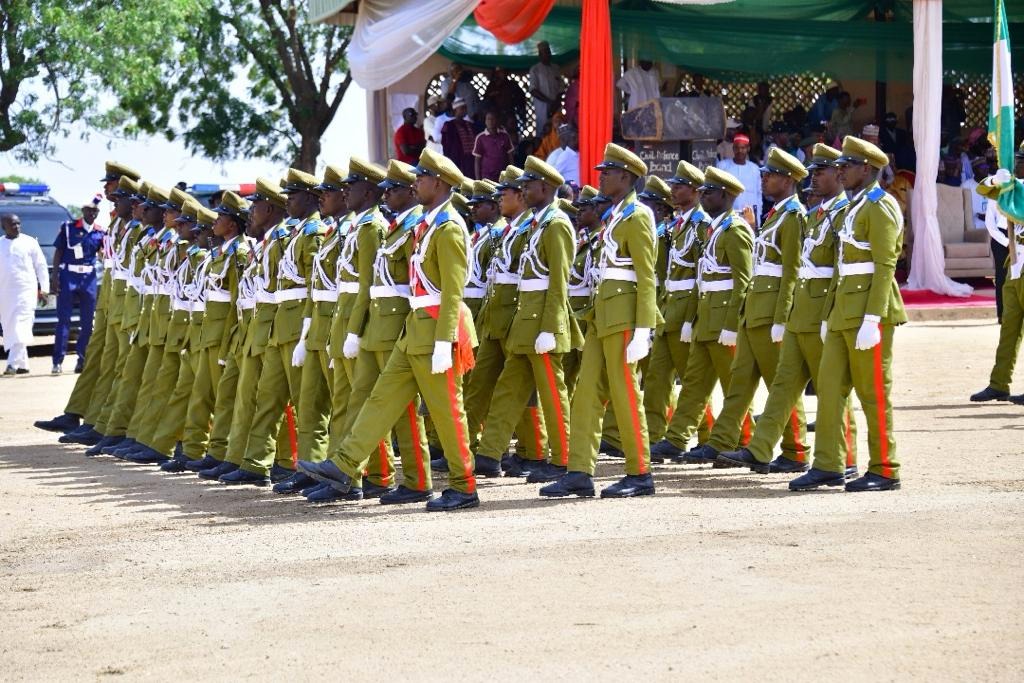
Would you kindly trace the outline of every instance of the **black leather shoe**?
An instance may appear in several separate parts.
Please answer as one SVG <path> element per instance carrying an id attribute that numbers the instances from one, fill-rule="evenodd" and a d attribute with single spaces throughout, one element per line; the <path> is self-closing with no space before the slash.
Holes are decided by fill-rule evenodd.
<path id="1" fill-rule="evenodd" d="M 845 483 L 845 474 L 832 472 L 817 469 L 812 467 L 808 472 L 789 482 L 789 489 L 792 491 L 805 491 L 814 490 L 823 486 L 832 487 L 843 486 Z"/>
<path id="2" fill-rule="evenodd" d="M 987 386 L 985 389 L 969 396 L 972 402 L 983 402 L 995 400 L 1005 401 L 1010 398 L 1009 392 L 997 390 Z"/>
<path id="3" fill-rule="evenodd" d="M 127 436 L 124 440 L 115 446 L 102 449 L 103 454 L 111 455 L 118 457 L 122 457 L 130 451 L 135 450 L 140 444 L 134 439 Z"/>
<path id="4" fill-rule="evenodd" d="M 816 421 L 806 422 L 806 431 L 809 433 L 814 433 L 816 429 Z"/>
<path id="5" fill-rule="evenodd" d="M 186 471 L 185 465 L 189 460 L 183 456 L 182 458 L 173 458 L 165 462 L 160 465 L 160 470 L 167 473 L 182 473 Z"/>
<path id="6" fill-rule="evenodd" d="M 564 466 L 560 466 L 547 462 L 541 461 L 533 467 L 527 477 L 527 483 L 544 483 L 553 482 L 557 480 L 567 473 L 567 468 Z"/>
<path id="7" fill-rule="evenodd" d="M 499 478 L 503 475 L 499 460 L 487 456 L 476 454 L 474 460 L 474 474 L 479 477 L 488 478 Z"/>
<path id="8" fill-rule="evenodd" d="M 900 480 L 879 475 L 868 471 L 864 476 L 849 482 L 845 486 L 845 491 L 850 492 L 884 491 L 897 490 L 902 486 Z"/>
<path id="9" fill-rule="evenodd" d="M 445 459 L 445 455 L 443 450 L 441 447 L 430 444 L 428 444 L 428 451 L 431 462 L 438 459 Z"/>
<path id="10" fill-rule="evenodd" d="M 112 455 L 115 450 L 122 445 L 124 445 L 128 440 L 127 436 L 122 435 L 118 436 L 113 436 L 107 437 L 108 443 L 104 446 L 102 442 L 98 445 L 100 448 L 100 453 L 106 455 Z"/>
<path id="11" fill-rule="evenodd" d="M 719 453 L 716 462 L 722 461 L 737 466 L 746 466 L 753 472 L 760 474 L 767 474 L 770 470 L 770 464 L 758 460 L 749 449 L 742 447 L 735 451 L 727 451 Z"/>
<path id="12" fill-rule="evenodd" d="M 124 437 L 118 436 L 104 436 L 100 441 L 85 451 L 85 455 L 92 457 L 97 456 L 103 453 L 103 449 L 116 445 L 122 441 Z"/>
<path id="13" fill-rule="evenodd" d="M 777 456 L 770 464 L 770 473 L 785 473 L 789 474 L 796 473 L 805 472 L 810 469 L 809 463 L 804 462 L 800 462 L 784 456 Z"/>
<path id="14" fill-rule="evenodd" d="M 33 423 L 35 427 L 46 431 L 62 433 L 66 433 L 78 428 L 81 425 L 79 416 L 65 413 L 50 420 L 40 420 Z"/>
<path id="15" fill-rule="evenodd" d="M 227 485 L 251 485 L 263 487 L 269 485 L 271 481 L 269 476 L 252 473 L 239 468 L 218 477 L 218 481 Z"/>
<path id="16" fill-rule="evenodd" d="M 274 493 L 283 494 L 294 494 L 299 493 L 304 489 L 318 482 L 303 472 L 297 471 L 286 479 L 275 484 L 272 489 Z"/>
<path id="17" fill-rule="evenodd" d="M 373 499 L 381 497 L 396 490 L 395 486 L 385 486 L 374 483 L 364 477 L 362 489 L 363 499 Z"/>
<path id="18" fill-rule="evenodd" d="M 303 497 L 307 497 L 312 494 L 312 493 L 325 487 L 329 488 L 327 484 L 320 482 L 314 479 L 312 484 L 302 489 L 300 493 Z"/>
<path id="19" fill-rule="evenodd" d="M 1024 405 L 1024 393 L 1021 394 L 1009 396 L 1008 401 L 1014 404 L 1019 405 Z"/>
<path id="20" fill-rule="evenodd" d="M 379 501 L 381 505 L 390 505 L 414 503 L 427 502 L 433 499 L 434 495 L 432 490 L 420 491 L 408 488 L 403 485 L 401 485 L 396 488 L 380 496 Z"/>
<path id="21" fill-rule="evenodd" d="M 527 477 L 533 469 L 545 461 L 539 460 L 529 460 L 517 455 L 508 455 L 507 458 L 503 456 L 502 467 L 506 477 L 521 478 Z"/>
<path id="22" fill-rule="evenodd" d="M 445 473 L 449 471 L 448 463 L 446 458 L 442 456 L 443 457 L 437 458 L 433 458 L 430 463 L 431 470 L 435 472 L 443 472 Z"/>
<path id="23" fill-rule="evenodd" d="M 74 370 L 75 374 L 80 374 L 84 368 L 84 359 L 80 357 L 76 362 Z"/>
<path id="24" fill-rule="evenodd" d="M 847 481 L 854 479 L 858 477 L 858 470 L 856 465 L 846 467 L 844 476 Z"/>
<path id="25" fill-rule="evenodd" d="M 306 498 L 309 503 L 324 503 L 336 501 L 357 501 L 363 499 L 363 490 L 358 487 L 350 487 L 348 491 L 343 493 L 333 488 L 332 486 L 326 484 L 320 488 L 310 493 Z"/>
<path id="26" fill-rule="evenodd" d="M 678 447 L 667 439 L 663 439 L 650 447 L 652 462 L 662 463 L 668 460 L 672 460 L 683 455 L 684 450 Z"/>
<path id="27" fill-rule="evenodd" d="M 625 458 L 624 452 L 620 449 L 615 447 L 603 439 L 599 443 L 599 453 L 603 454 L 610 457 L 621 458 Z"/>
<path id="28" fill-rule="evenodd" d="M 627 475 L 617 482 L 605 488 L 601 492 L 601 498 L 624 498 L 641 496 L 654 495 L 655 491 L 654 481 L 652 475 L 648 474 L 644 475 Z"/>
<path id="29" fill-rule="evenodd" d="M 592 475 L 580 472 L 569 471 L 554 482 L 540 489 L 539 495 L 547 497 L 565 497 L 573 495 L 584 497 L 594 497 L 595 491 Z"/>
<path id="30" fill-rule="evenodd" d="M 285 481 L 289 479 L 296 474 L 295 470 L 281 466 L 275 463 L 272 467 L 269 473 L 270 481 L 275 484 Z"/>
<path id="31" fill-rule="evenodd" d="M 716 449 L 707 444 L 702 444 L 674 458 L 672 462 L 687 464 L 706 464 L 715 462 L 719 453 Z"/>
<path id="32" fill-rule="evenodd" d="M 74 443 L 89 446 L 93 446 L 102 440 L 102 435 L 94 429 L 92 425 L 83 425 L 79 429 L 65 434 L 57 439 L 59 443 Z"/>
<path id="33" fill-rule="evenodd" d="M 298 461 L 298 469 L 315 479 L 329 485 L 333 488 L 341 493 L 347 493 L 352 486 L 352 479 L 342 471 L 332 461 L 328 460 L 321 463 L 315 463 L 307 461 Z"/>
<path id="34" fill-rule="evenodd" d="M 136 444 L 130 448 L 124 449 L 114 449 L 110 454 L 114 457 L 123 460 L 129 460 L 134 456 L 141 455 L 149 449 L 139 444 Z"/>
<path id="35" fill-rule="evenodd" d="M 239 469 L 239 466 L 232 463 L 223 462 L 212 468 L 198 471 L 198 476 L 203 479 L 209 480 L 218 481 L 221 476 Z"/>
<path id="36" fill-rule="evenodd" d="M 174 451 L 172 457 L 177 458 L 186 458 L 183 449 L 183 445 L 181 441 L 177 441 L 175 445 Z"/>
<path id="37" fill-rule="evenodd" d="M 161 453 L 151 448 L 140 445 L 140 450 L 128 454 L 123 458 L 127 461 L 139 464 L 162 464 L 167 462 L 171 459 L 163 453 Z"/>
<path id="38" fill-rule="evenodd" d="M 214 468 L 223 463 L 221 461 L 207 454 L 202 459 L 196 460 L 190 459 L 185 466 L 186 470 L 193 472 L 197 472 Z"/>
<path id="39" fill-rule="evenodd" d="M 449 488 L 443 490 L 440 496 L 427 502 L 426 510 L 431 512 L 438 511 L 453 511 L 478 507 L 480 502 L 477 493 L 466 493 L 458 491 L 454 489 Z"/>

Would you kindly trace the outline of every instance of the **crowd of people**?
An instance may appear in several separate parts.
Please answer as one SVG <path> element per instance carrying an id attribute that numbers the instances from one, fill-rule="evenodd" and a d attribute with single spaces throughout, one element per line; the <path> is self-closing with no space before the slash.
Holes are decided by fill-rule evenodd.
<path id="1" fill-rule="evenodd" d="M 478 478 L 517 477 L 539 485 L 542 497 L 593 496 L 598 453 L 622 459 L 625 476 L 600 491 L 602 498 L 655 494 L 651 463 L 704 464 L 794 475 L 791 491 L 836 487 L 855 492 L 900 488 L 891 402 L 892 333 L 906 318 L 893 276 L 904 222 L 895 202 L 877 183 L 889 157 L 874 144 L 848 135 L 840 150 L 818 143 L 804 163 L 779 147 L 770 149 L 758 180 L 773 206 L 757 224 L 735 206 L 747 188 L 737 176 L 713 166 L 701 170 L 681 159 L 669 180 L 650 175 L 644 162 L 630 150 L 609 142 L 600 169 L 600 184 L 573 192 L 558 169 L 536 156 L 503 168 L 496 181 L 468 179 L 454 160 L 425 148 L 413 166 L 392 158 L 385 168 L 359 158 L 327 167 L 322 178 L 291 168 L 280 181 L 260 177 L 249 198 L 226 191 L 212 210 L 179 188 L 161 189 L 121 163 L 107 163 L 103 189 L 115 206 L 111 228 L 102 237 L 104 272 L 93 341 L 65 411 L 37 427 L 63 433 L 60 442 L 85 445 L 88 456 L 107 455 L 228 485 L 273 486 L 273 492 L 319 502 L 377 499 L 383 504 L 427 503 L 427 510 L 456 510 L 479 505 Z M 869 459 L 859 471 L 849 408 L 855 390 L 867 416 Z M 809 446 L 800 396 L 821 371 L 831 380 L 817 383 L 818 413 L 813 449 Z M 770 387 L 768 403 L 755 424 L 750 413 L 759 381 Z M 807 208 L 797 190 L 809 176 L 817 204 Z M 718 383 L 726 404 L 713 416 L 708 399 Z M 433 477 L 447 476 L 448 486 L 435 498 Z"/>

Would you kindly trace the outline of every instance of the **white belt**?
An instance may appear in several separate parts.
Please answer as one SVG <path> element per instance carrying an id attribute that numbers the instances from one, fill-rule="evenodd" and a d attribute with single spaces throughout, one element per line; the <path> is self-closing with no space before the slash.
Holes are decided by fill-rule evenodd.
<path id="1" fill-rule="evenodd" d="M 612 267 L 606 267 L 601 273 L 602 280 L 612 280 L 633 282 L 637 282 L 637 277 L 635 271 L 626 268 Z"/>
<path id="2" fill-rule="evenodd" d="M 568 295 L 571 297 L 580 297 L 585 296 L 589 297 L 592 293 L 592 287 L 588 285 L 580 285 L 578 286 L 572 286 L 568 287 Z"/>
<path id="3" fill-rule="evenodd" d="M 705 281 L 699 280 L 697 284 L 700 291 L 702 292 L 725 291 L 733 289 L 733 281 L 731 278 L 725 280 Z"/>
<path id="4" fill-rule="evenodd" d="M 314 302 L 337 302 L 338 296 L 338 292 L 334 290 L 313 289 L 311 293 L 311 297 Z"/>
<path id="5" fill-rule="evenodd" d="M 254 308 L 256 303 L 256 299 L 246 298 L 239 298 L 236 302 L 236 306 L 241 310 L 249 310 Z"/>
<path id="6" fill-rule="evenodd" d="M 1018 257 L 1016 263 L 1010 264 L 1010 279 L 1015 280 L 1020 278 L 1024 272 L 1024 253 L 1018 250 Z"/>
<path id="7" fill-rule="evenodd" d="M 439 306 L 441 302 L 441 298 L 439 294 L 425 294 L 427 295 L 413 296 L 409 298 L 410 307 L 415 310 L 431 306 Z"/>
<path id="8" fill-rule="evenodd" d="M 830 267 L 802 266 L 799 269 L 799 278 L 804 279 L 829 279 L 833 276 L 834 268 Z"/>
<path id="9" fill-rule="evenodd" d="M 113 259 L 111 258 L 104 258 L 102 261 L 103 265 L 105 269 L 109 269 L 113 267 Z"/>
<path id="10" fill-rule="evenodd" d="M 493 281 L 495 284 L 510 285 L 517 285 L 520 280 L 520 275 L 513 273 L 503 273 L 496 273 L 493 277 Z"/>
<path id="11" fill-rule="evenodd" d="M 543 291 L 548 289 L 549 283 L 549 278 L 543 277 L 545 278 L 538 278 L 524 279 L 520 280 L 518 287 L 521 292 Z"/>
<path id="12" fill-rule="evenodd" d="M 229 291 L 217 290 L 211 290 L 206 293 L 206 299 L 211 302 L 230 303 L 231 299 L 231 295 Z"/>
<path id="13" fill-rule="evenodd" d="M 411 290 L 409 285 L 397 284 L 395 286 L 385 285 L 379 285 L 371 286 L 369 294 L 371 299 L 388 298 L 408 298 L 411 294 Z"/>
<path id="14" fill-rule="evenodd" d="M 197 302 L 192 302 L 190 308 L 191 312 L 205 312 L 206 308 L 206 301 L 199 301 Z"/>
<path id="15" fill-rule="evenodd" d="M 127 287 L 133 290 L 137 293 L 141 293 L 140 291 L 140 287 L 133 278 L 128 278 L 130 279 L 126 279 Z"/>
<path id="16" fill-rule="evenodd" d="M 144 296 L 151 296 L 156 293 L 156 286 L 154 285 L 142 284 L 139 289 L 140 293 Z"/>
<path id="17" fill-rule="evenodd" d="M 113 280 L 123 281 L 127 281 L 127 274 L 124 272 L 115 270 L 112 275 Z"/>
<path id="18" fill-rule="evenodd" d="M 276 303 L 280 303 L 288 301 L 298 301 L 307 298 L 307 291 L 305 287 L 297 287 L 283 290 L 279 290 L 274 293 Z"/>
<path id="19" fill-rule="evenodd" d="M 766 276 L 770 277 L 781 278 L 783 274 L 783 269 L 781 265 L 770 263 L 760 263 L 755 266 L 754 271 L 754 276 Z"/>
<path id="20" fill-rule="evenodd" d="M 486 294 L 486 288 L 482 287 L 466 287 L 463 293 L 463 297 L 469 299 L 478 299 L 483 298 Z"/>
<path id="21" fill-rule="evenodd" d="M 358 294 L 359 290 L 359 282 L 345 282 L 341 281 L 337 283 L 337 289 L 338 293 L 353 294 Z"/>
<path id="22" fill-rule="evenodd" d="M 875 270 L 874 263 L 870 262 L 852 263 L 850 264 L 839 262 L 839 272 L 842 277 L 850 276 L 854 275 L 873 274 Z"/>
<path id="23" fill-rule="evenodd" d="M 686 278 L 688 279 L 675 280 L 671 279 L 665 281 L 665 289 L 669 292 L 675 292 L 692 290 L 696 283 L 696 278 Z"/>
<path id="24" fill-rule="evenodd" d="M 94 271 L 94 266 L 90 265 L 60 264 L 61 266 L 70 272 L 82 274 L 90 273 Z"/>
<path id="25" fill-rule="evenodd" d="M 277 300 L 274 292 L 268 292 L 264 290 L 257 290 L 255 300 L 257 303 L 264 304 L 276 304 Z"/>
<path id="26" fill-rule="evenodd" d="M 172 311 L 188 311 L 192 308 L 190 302 L 177 299 L 173 299 L 171 305 Z"/>

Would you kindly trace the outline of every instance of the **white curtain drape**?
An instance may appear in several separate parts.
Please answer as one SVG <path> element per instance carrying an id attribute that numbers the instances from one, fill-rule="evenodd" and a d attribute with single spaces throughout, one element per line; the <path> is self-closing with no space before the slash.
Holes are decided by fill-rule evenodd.
<path id="1" fill-rule="evenodd" d="M 360 86 L 369 91 L 385 88 L 403 78 L 436 52 L 440 45 L 474 10 L 479 0 L 362 0 L 359 4 L 358 14 L 347 58 L 353 78 Z"/>
<path id="2" fill-rule="evenodd" d="M 942 86 L 942 24 L 943 0 L 913 0 L 914 59 L 913 78 L 914 111 L 913 132 L 917 157 L 916 182 L 912 197 L 911 211 L 914 241 L 910 272 L 906 288 L 914 290 L 930 290 L 940 294 L 965 297 L 972 293 L 973 287 L 950 280 L 944 273 L 945 261 L 943 246 L 937 216 L 937 196 L 936 183 L 940 146 L 940 125 Z"/>

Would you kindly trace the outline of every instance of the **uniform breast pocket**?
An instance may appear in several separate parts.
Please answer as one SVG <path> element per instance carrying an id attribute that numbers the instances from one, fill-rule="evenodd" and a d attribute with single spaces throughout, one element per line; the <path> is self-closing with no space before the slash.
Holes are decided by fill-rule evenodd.
<path id="1" fill-rule="evenodd" d="M 629 282 L 605 282 L 600 292 L 600 305 L 602 310 L 604 322 L 607 327 L 614 327 L 625 324 L 631 324 L 635 321 L 636 311 L 636 297 L 637 287 L 635 283 Z"/>
<path id="2" fill-rule="evenodd" d="M 707 309 L 709 313 L 708 327 L 711 329 L 722 329 L 727 315 L 730 296 L 730 292 L 714 292 L 709 295 L 711 299 Z"/>
<path id="3" fill-rule="evenodd" d="M 806 285 L 806 289 L 809 296 L 816 299 L 825 297 L 829 287 L 829 281 L 822 279 L 810 280 Z"/>
<path id="4" fill-rule="evenodd" d="M 844 318 L 848 319 L 859 318 L 863 316 L 866 308 L 869 291 L 865 289 L 841 292 L 838 294 L 839 304 Z"/>

